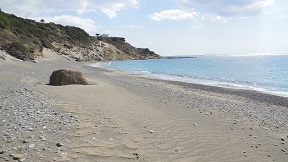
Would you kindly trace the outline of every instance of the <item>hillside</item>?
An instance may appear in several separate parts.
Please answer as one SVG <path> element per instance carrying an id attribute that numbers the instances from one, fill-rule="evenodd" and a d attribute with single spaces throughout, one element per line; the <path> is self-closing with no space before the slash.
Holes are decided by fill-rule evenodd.
<path id="1" fill-rule="evenodd" d="M 97 61 L 106 60 L 141 59 L 161 58 L 160 56 L 146 48 L 136 48 L 125 41 L 125 38 L 115 37 L 101 37 L 91 36 L 82 29 L 71 26 L 64 26 L 53 23 L 36 22 L 35 20 L 25 19 L 16 16 L 12 14 L 8 14 L 0 11 L 0 49 L 7 52 L 9 54 L 14 57 L 25 61 L 30 60 L 31 61 L 45 57 L 42 52 L 44 48 L 50 49 L 65 57 L 79 61 L 88 61 L 97 60 Z M 5 59 L 5 56 L 0 56 L 0 58 Z"/>

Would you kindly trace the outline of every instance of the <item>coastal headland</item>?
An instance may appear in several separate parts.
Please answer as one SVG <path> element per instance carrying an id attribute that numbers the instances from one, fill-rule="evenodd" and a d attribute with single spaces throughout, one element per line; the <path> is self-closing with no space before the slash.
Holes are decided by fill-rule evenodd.
<path id="1" fill-rule="evenodd" d="M 39 22 L 30 19 L 18 17 L 12 14 L 5 13 L 0 10 L 0 50 L 6 51 L 10 55 L 21 60 L 35 62 L 44 57 L 44 50 L 47 49 L 54 51 L 54 55 L 59 55 L 68 60 L 79 61 L 92 61 L 115 60 L 144 59 L 161 58 L 161 56 L 152 51 L 147 48 L 137 48 L 131 45 L 122 37 L 111 37 L 107 34 L 101 34 L 95 33 L 97 36 L 92 36 L 79 27 L 71 26 L 65 26 L 51 22 L 46 24 L 43 19 Z M 5 60 L 5 56 L 0 52 L 0 58 Z"/>
<path id="2" fill-rule="evenodd" d="M 5 60 L 0 60 L 0 126 L 0 161 L 123 161 L 220 161 L 274 161 L 283 162 L 288 160 L 288 119 L 287 98 L 263 94 L 253 91 L 237 90 L 185 83 L 152 79 L 120 72 L 91 67 L 92 62 L 83 62 L 69 61 L 47 49 L 44 49 L 45 58 L 35 63 L 28 61 L 24 62 L 7 55 Z M 59 69 L 80 70 L 88 81 L 89 85 L 48 86 L 49 77 L 53 71 Z"/>

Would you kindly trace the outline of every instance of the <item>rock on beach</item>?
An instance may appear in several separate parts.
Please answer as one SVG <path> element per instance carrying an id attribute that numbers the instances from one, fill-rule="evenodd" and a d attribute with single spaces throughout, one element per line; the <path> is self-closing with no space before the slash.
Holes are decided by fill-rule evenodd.
<path id="1" fill-rule="evenodd" d="M 78 84 L 87 85 L 88 83 L 86 79 L 84 78 L 82 73 L 78 71 L 74 71 L 70 70 L 61 69 L 59 70 L 54 70 L 50 77 L 49 84 L 49 85 L 58 86 L 74 84 Z"/>

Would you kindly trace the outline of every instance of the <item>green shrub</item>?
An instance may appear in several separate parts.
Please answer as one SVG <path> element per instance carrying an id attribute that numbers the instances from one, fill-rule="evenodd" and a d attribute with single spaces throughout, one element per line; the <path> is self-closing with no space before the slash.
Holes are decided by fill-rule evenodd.
<path id="1" fill-rule="evenodd" d="M 9 46 L 8 44 L 8 48 L 7 51 L 10 55 L 22 60 L 27 60 L 31 58 L 29 58 L 30 54 L 30 53 L 24 45 L 19 42 L 12 42 Z"/>
<path id="2" fill-rule="evenodd" d="M 7 28 L 1 20 L 0 23 L 0 28 L 5 29 Z"/>
<path id="3" fill-rule="evenodd" d="M 53 47 L 51 43 L 46 39 L 48 38 L 40 38 L 40 42 L 42 43 L 42 47 L 43 46 L 46 48 L 52 48 Z"/>
<path id="4" fill-rule="evenodd" d="M 39 41 L 35 40 L 33 40 L 33 44 L 40 45 Z M 41 43 L 41 45 L 42 45 L 42 44 Z"/>
<path id="5" fill-rule="evenodd" d="M 23 53 L 28 54 L 29 52 L 26 47 L 22 44 L 18 42 L 13 42 L 11 45 L 12 48 L 14 48 L 19 51 Z"/>
<path id="6" fill-rule="evenodd" d="M 77 43 L 80 42 L 87 45 L 87 43 L 88 45 L 90 41 L 89 38 L 90 37 L 89 34 L 88 34 L 82 29 L 77 27 L 69 26 L 65 26 L 65 30 L 67 35 L 72 39 L 70 40 L 75 42 L 73 43 Z"/>

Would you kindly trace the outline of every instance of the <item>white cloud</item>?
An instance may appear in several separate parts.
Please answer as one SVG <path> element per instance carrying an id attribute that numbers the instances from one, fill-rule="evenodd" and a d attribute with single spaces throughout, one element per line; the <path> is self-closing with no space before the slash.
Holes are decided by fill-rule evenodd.
<path id="1" fill-rule="evenodd" d="M 26 16 L 31 17 L 39 15 L 39 14 L 55 12 L 76 12 L 79 14 L 90 12 L 95 12 L 99 11 L 105 14 L 110 18 L 116 17 L 118 12 L 124 9 L 131 7 L 137 8 L 140 0 L 108 0 L 110 1 L 104 0 L 64 0 L 58 1 L 60 0 L 48 0 L 50 1 L 44 0 L 11 0 L 7 1 L 0 1 L 0 6 L 8 12 L 17 14 L 17 15 L 25 17 Z"/>
<path id="2" fill-rule="evenodd" d="M 274 5 L 274 0 L 176 0 L 180 6 L 181 9 L 166 10 L 155 13 L 149 17 L 154 21 L 169 20 L 185 20 L 199 18 L 203 21 L 208 20 L 218 23 L 229 23 L 234 17 L 245 18 L 256 15 L 261 13 L 265 13 L 265 9 L 269 7 Z M 192 10 L 194 12 L 189 12 Z"/>
<path id="3" fill-rule="evenodd" d="M 177 0 L 177 2 L 185 8 L 188 7 L 188 8 L 192 8 L 199 12 L 203 14 L 213 14 L 225 17 L 242 17 L 253 16 L 262 13 L 265 8 L 269 7 L 274 5 L 274 0 Z"/>
<path id="4" fill-rule="evenodd" d="M 105 14 L 110 18 L 114 18 L 117 17 L 117 12 L 130 7 L 138 8 L 139 2 L 139 0 L 108 0 L 110 1 L 100 0 L 96 1 L 91 0 L 87 0 L 85 1 L 81 1 L 80 4 L 81 8 L 80 6 L 77 10 L 77 13 L 82 14 L 88 12 L 97 12 L 97 10 Z"/>
<path id="5" fill-rule="evenodd" d="M 166 10 L 159 12 L 157 12 L 150 16 L 151 19 L 155 21 L 168 20 L 182 20 L 193 19 L 199 14 L 195 12 L 184 11 L 186 10 L 173 9 L 175 10 Z"/>
<path id="6" fill-rule="evenodd" d="M 182 10 L 176 9 L 172 10 L 166 10 L 159 12 L 157 12 L 150 16 L 151 19 L 155 21 L 170 20 L 193 20 L 197 18 L 197 20 L 203 20 L 201 21 L 211 20 L 214 22 L 224 24 L 228 23 L 233 19 L 230 17 L 226 17 L 214 14 L 204 14 L 202 15 L 196 12 L 190 12 Z M 202 27 L 202 25 L 196 25 L 195 29 L 200 27 L 198 26 Z"/>
<path id="7" fill-rule="evenodd" d="M 208 14 L 210 15 L 206 15 L 203 17 L 208 17 L 209 18 L 213 21 L 217 23 L 221 23 L 225 24 L 230 22 L 232 19 L 231 17 L 225 17 L 218 15 L 212 14 Z"/>
<path id="8" fill-rule="evenodd" d="M 111 18 L 113 18 L 117 16 L 117 12 L 124 9 L 128 7 L 132 7 L 132 6 L 136 8 L 138 8 L 138 0 L 129 0 L 123 1 L 124 0 L 117 2 L 110 2 L 110 1 L 104 4 L 102 5 L 104 6 L 99 7 L 100 11 L 104 13 L 110 17 Z M 96 5 L 95 7 L 97 7 Z"/>

